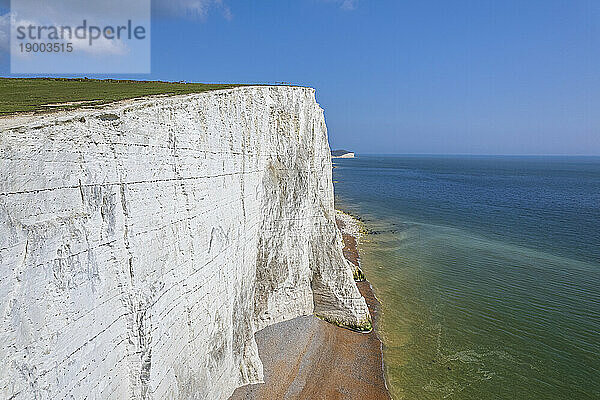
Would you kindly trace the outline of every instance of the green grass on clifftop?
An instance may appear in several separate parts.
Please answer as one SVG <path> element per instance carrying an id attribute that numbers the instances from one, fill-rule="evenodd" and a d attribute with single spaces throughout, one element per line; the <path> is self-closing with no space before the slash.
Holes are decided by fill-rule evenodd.
<path id="1" fill-rule="evenodd" d="M 151 95 L 169 94 L 173 95 L 180 94 L 197 93 L 212 90 L 236 87 L 242 85 L 230 84 L 176 83 L 172 82 L 148 81 L 79 79 L 47 78 L 0 78 L 0 115 L 25 112 L 75 108 L 82 106 L 98 105 L 120 100 L 129 99 Z"/>

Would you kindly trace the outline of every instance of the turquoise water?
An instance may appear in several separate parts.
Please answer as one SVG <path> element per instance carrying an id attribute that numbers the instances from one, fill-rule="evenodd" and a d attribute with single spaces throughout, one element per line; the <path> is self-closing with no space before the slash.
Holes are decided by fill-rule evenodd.
<path id="1" fill-rule="evenodd" d="M 383 340 L 387 379 L 393 396 L 400 399 L 600 399 L 600 158 L 569 157 L 363 156 L 356 159 L 336 159 L 334 174 L 337 207 L 364 217 L 371 232 L 360 244 L 363 268 L 382 303 L 383 315 L 379 330 Z"/>

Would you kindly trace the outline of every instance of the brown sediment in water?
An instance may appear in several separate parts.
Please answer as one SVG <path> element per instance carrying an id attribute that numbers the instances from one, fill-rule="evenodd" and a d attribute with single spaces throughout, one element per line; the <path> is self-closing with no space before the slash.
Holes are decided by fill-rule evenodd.
<path id="1" fill-rule="evenodd" d="M 391 399 L 385 383 L 382 356 L 382 345 L 374 329 L 369 333 L 360 333 L 341 328 L 312 316 L 304 316 L 270 326 L 260 331 L 255 335 L 264 369 L 265 383 L 245 386 L 237 389 L 230 399 L 237 400 L 322 399 Z M 376 298 L 368 281 L 357 282 L 360 293 L 364 296 L 371 314 L 374 326 L 378 324 L 379 309 L 380 305 Z M 344 254 L 349 261 L 358 266 L 359 256 L 355 237 L 344 233 Z M 342 227 L 344 222 L 338 219 L 338 226 Z"/>

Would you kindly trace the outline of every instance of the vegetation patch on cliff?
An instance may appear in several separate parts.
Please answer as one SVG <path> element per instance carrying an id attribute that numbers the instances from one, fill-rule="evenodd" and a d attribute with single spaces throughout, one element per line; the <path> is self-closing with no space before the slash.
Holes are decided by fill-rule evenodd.
<path id="1" fill-rule="evenodd" d="M 367 333 L 372 331 L 372 323 L 370 318 L 354 323 L 340 319 L 331 318 L 316 314 L 315 315 L 316 317 L 334 325 L 354 331 L 363 333 Z"/>
<path id="2" fill-rule="evenodd" d="M 366 279 L 366 278 L 360 267 L 358 267 L 358 266 L 354 268 L 353 273 L 353 277 L 355 281 L 360 282 L 365 281 Z"/>
<path id="3" fill-rule="evenodd" d="M 205 92 L 205 91 L 232 88 L 243 85 L 237 84 L 214 84 L 150 81 L 122 80 L 108 79 L 104 80 L 92 79 L 38 78 L 0 78 L 0 115 L 11 114 L 21 112 L 44 111 L 62 109 L 71 109 L 86 106 L 95 106 L 117 101 L 153 95 L 174 95 Z"/>

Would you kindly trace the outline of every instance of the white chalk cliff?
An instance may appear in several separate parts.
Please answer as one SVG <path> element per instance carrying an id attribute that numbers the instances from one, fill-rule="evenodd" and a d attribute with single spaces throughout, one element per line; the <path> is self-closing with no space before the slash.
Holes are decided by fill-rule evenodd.
<path id="1" fill-rule="evenodd" d="M 293 87 L 247 87 L 190 95 L 148 98 L 111 104 L 102 108 L 0 119 L 0 395 L 1 399 L 227 399 L 236 387 L 262 380 L 262 367 L 253 335 L 257 330 L 276 322 L 312 313 L 341 324 L 358 327 L 369 325 L 369 314 L 341 251 L 341 238 L 335 224 L 330 154 L 324 117 L 312 89 Z"/>

